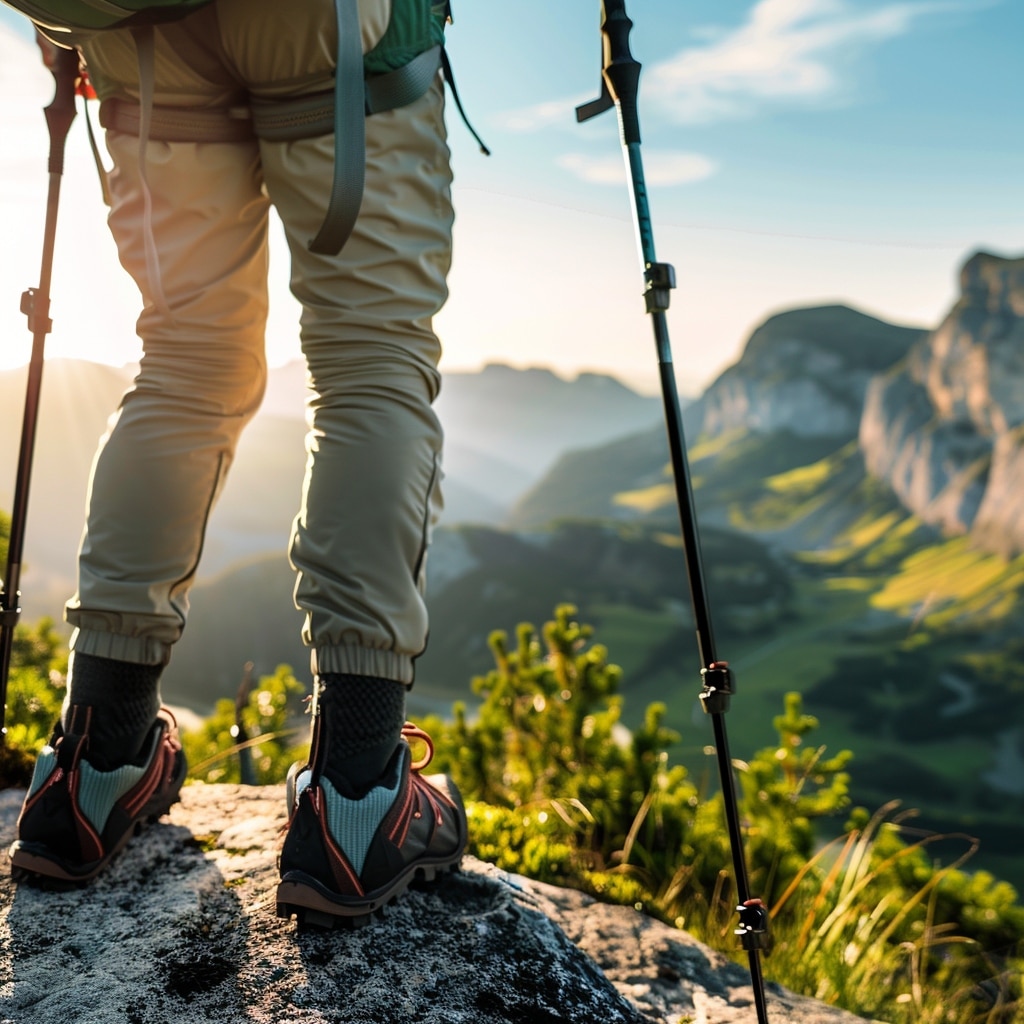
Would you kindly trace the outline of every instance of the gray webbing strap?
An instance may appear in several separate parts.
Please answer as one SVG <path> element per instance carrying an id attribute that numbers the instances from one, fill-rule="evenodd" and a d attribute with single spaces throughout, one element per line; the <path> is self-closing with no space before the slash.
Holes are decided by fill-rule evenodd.
<path id="1" fill-rule="evenodd" d="M 335 93 L 331 91 L 312 94 L 289 100 L 261 100 L 254 98 L 250 101 L 253 131 L 259 138 L 275 141 L 288 141 L 328 134 L 335 130 Z M 370 76 L 364 79 L 364 111 L 367 116 L 402 107 L 420 98 L 428 89 L 442 66 L 442 49 L 439 45 L 421 54 L 404 66 L 388 73 Z"/>
<path id="2" fill-rule="evenodd" d="M 112 205 L 109 183 L 109 177 L 101 156 L 98 143 L 89 112 L 89 107 L 87 100 L 83 102 L 83 109 L 87 131 L 88 140 L 100 183 L 102 200 L 108 208 Z"/>
<path id="3" fill-rule="evenodd" d="M 368 77 L 365 81 L 365 113 L 369 115 L 403 107 L 417 100 L 427 92 L 441 67 L 442 61 L 442 47 L 438 45 L 420 54 L 404 66 L 389 72 Z"/>
<path id="4" fill-rule="evenodd" d="M 167 142 L 188 142 L 205 143 L 250 141 L 254 134 L 249 108 L 244 106 L 228 108 L 191 108 L 158 105 L 150 111 L 149 139 Z M 101 127 L 138 136 L 142 105 L 114 97 L 103 101 L 100 106 L 99 119 Z"/>
<path id="5" fill-rule="evenodd" d="M 152 194 L 149 187 L 146 169 L 150 119 L 152 114 L 155 77 L 155 48 L 154 31 L 150 25 L 131 30 L 136 44 L 139 69 L 140 106 L 138 159 L 141 189 L 143 198 L 143 241 L 145 261 L 150 292 L 155 306 L 167 319 L 173 319 L 163 291 L 158 253 L 153 232 Z"/>
<path id="6" fill-rule="evenodd" d="M 330 198 L 324 222 L 316 236 L 308 245 L 311 252 L 324 255 L 337 255 L 354 228 L 361 203 L 365 178 L 365 116 L 363 108 L 363 60 L 357 0 L 334 0 L 337 19 L 338 50 L 335 74 L 335 125 L 334 172 Z"/>

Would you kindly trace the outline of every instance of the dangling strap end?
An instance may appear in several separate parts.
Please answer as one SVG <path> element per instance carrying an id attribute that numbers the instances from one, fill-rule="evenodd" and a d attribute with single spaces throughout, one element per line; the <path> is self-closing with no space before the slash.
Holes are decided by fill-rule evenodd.
<path id="1" fill-rule="evenodd" d="M 108 174 L 101 157 L 98 144 L 88 109 L 88 100 L 83 98 L 83 107 L 89 141 L 100 184 L 102 199 L 105 205 L 109 208 L 112 203 Z"/>
<path id="2" fill-rule="evenodd" d="M 154 32 L 151 25 L 145 25 L 131 30 L 136 45 L 139 70 L 140 100 L 139 144 L 138 155 L 140 183 L 143 201 L 143 243 L 149 290 L 154 305 L 161 314 L 169 319 L 173 319 L 163 290 L 158 251 L 154 236 L 152 198 L 147 175 L 147 150 L 154 99 L 155 67 L 155 45 Z"/>
<path id="3" fill-rule="evenodd" d="M 482 155 L 490 156 L 491 152 L 469 121 L 458 94 L 446 49 L 441 47 L 441 59 L 444 78 L 451 90 L 453 100 L 464 124 L 478 144 Z"/>

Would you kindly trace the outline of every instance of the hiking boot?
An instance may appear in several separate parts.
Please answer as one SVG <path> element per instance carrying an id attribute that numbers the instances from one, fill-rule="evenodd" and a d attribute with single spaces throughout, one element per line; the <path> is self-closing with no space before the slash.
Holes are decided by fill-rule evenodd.
<path id="1" fill-rule="evenodd" d="M 163 814 L 177 801 L 187 770 L 173 715 L 162 707 L 136 762 L 105 771 L 97 770 L 88 760 L 90 708 L 74 705 L 66 731 L 59 723 L 49 744 L 41 751 L 17 826 L 18 837 L 10 849 L 13 879 L 58 886 L 89 881 L 102 871 L 132 837 Z"/>
<path id="2" fill-rule="evenodd" d="M 343 778 L 329 779 L 319 768 L 318 731 L 315 719 L 311 766 L 294 766 L 288 781 L 289 823 L 279 863 L 282 877 L 277 890 L 277 916 L 297 918 L 299 924 L 328 928 L 361 923 L 403 893 L 417 879 L 432 881 L 437 875 L 458 869 L 467 841 L 466 815 L 456 786 L 444 775 L 421 776 L 420 772 L 429 762 L 434 750 L 428 734 L 408 723 L 403 729 L 402 738 L 380 783 L 358 798 L 348 792 Z M 428 746 L 426 757 L 414 763 L 408 741 L 421 740 Z"/>

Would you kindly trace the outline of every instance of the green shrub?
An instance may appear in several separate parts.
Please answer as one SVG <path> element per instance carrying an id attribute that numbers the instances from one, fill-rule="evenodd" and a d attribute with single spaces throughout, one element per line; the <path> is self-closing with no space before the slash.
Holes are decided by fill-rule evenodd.
<path id="1" fill-rule="evenodd" d="M 670 873 L 671 859 L 686 842 L 699 801 L 683 767 L 669 767 L 666 749 L 678 738 L 661 724 L 665 708 L 652 704 L 641 727 L 631 730 L 621 723 L 621 698 L 616 695 L 621 673 L 600 645 L 588 645 L 591 629 L 572 620 L 576 609 L 562 605 L 543 631 L 543 646 L 531 625 L 518 628 L 516 649 L 509 649 L 507 635 L 498 631 L 489 638 L 497 668 L 472 682 L 475 691 L 484 697 L 477 719 L 470 725 L 463 705 L 456 706 L 452 724 L 433 717 L 423 723 L 436 739 L 435 764 L 452 775 L 468 798 L 474 849 L 481 857 L 529 874 L 529 865 L 548 881 L 583 880 L 586 889 L 603 893 L 626 882 L 612 875 L 632 876 L 628 892 L 642 900 L 652 899 L 656 880 Z"/>
<path id="2" fill-rule="evenodd" d="M 0 786 L 28 787 L 35 757 L 49 739 L 60 712 L 65 693 L 67 657 L 62 640 L 55 631 L 52 620 L 44 618 L 34 626 L 20 624 L 16 627 L 12 645 L 5 718 L 6 733 L 0 753 Z"/>
<path id="3" fill-rule="evenodd" d="M 472 853 L 506 870 L 582 889 L 603 899 L 636 906 L 683 927 L 738 959 L 732 862 L 720 793 L 702 799 L 681 766 L 670 766 L 667 752 L 677 738 L 662 726 L 664 707 L 651 704 L 640 727 L 631 731 L 621 723 L 620 673 L 569 606 L 560 606 L 539 639 L 532 625 L 520 625 L 514 650 L 500 631 L 490 637 L 496 668 L 472 682 L 483 701 L 473 722 L 459 704 L 450 723 L 433 716 L 422 724 L 436 739 L 435 763 L 453 776 L 467 799 Z M 929 858 L 929 848 L 939 837 L 906 838 L 906 819 L 889 806 L 873 816 L 855 808 L 839 838 L 821 848 L 816 823 L 848 807 L 849 750 L 827 758 L 825 749 L 807 742 L 819 722 L 803 712 L 799 694 L 790 694 L 774 723 L 780 742 L 735 765 L 751 891 L 764 899 L 771 909 L 773 950 L 765 959 L 768 977 L 820 999 L 897 1024 L 1021 1024 L 1020 980 L 1024 914 L 1012 887 L 983 873 L 968 875 L 959 864 L 943 867 Z"/>
<path id="4" fill-rule="evenodd" d="M 301 700 L 306 688 L 297 680 L 289 667 L 282 665 L 271 676 L 263 676 L 252 689 L 240 710 L 232 700 L 219 700 L 213 713 L 198 730 L 183 731 L 182 741 L 189 766 L 189 780 L 213 783 L 241 783 L 243 758 L 252 768 L 251 784 L 264 785 L 283 781 L 292 762 L 304 759 L 308 750 L 308 741 L 303 742 L 306 730 L 296 722 L 301 710 Z M 247 738 L 240 742 L 242 732 Z"/>

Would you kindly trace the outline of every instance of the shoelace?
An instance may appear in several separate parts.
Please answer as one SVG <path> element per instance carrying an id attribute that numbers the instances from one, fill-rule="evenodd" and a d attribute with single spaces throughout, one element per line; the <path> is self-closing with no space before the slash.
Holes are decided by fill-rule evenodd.
<path id="1" fill-rule="evenodd" d="M 411 761 L 410 768 L 412 772 L 419 772 L 429 764 L 434 754 L 434 745 L 431 737 L 426 731 L 411 722 L 407 722 L 403 725 L 401 735 L 409 744 L 411 749 L 413 740 L 418 740 L 424 743 L 427 748 L 426 756 L 418 760 Z"/>

